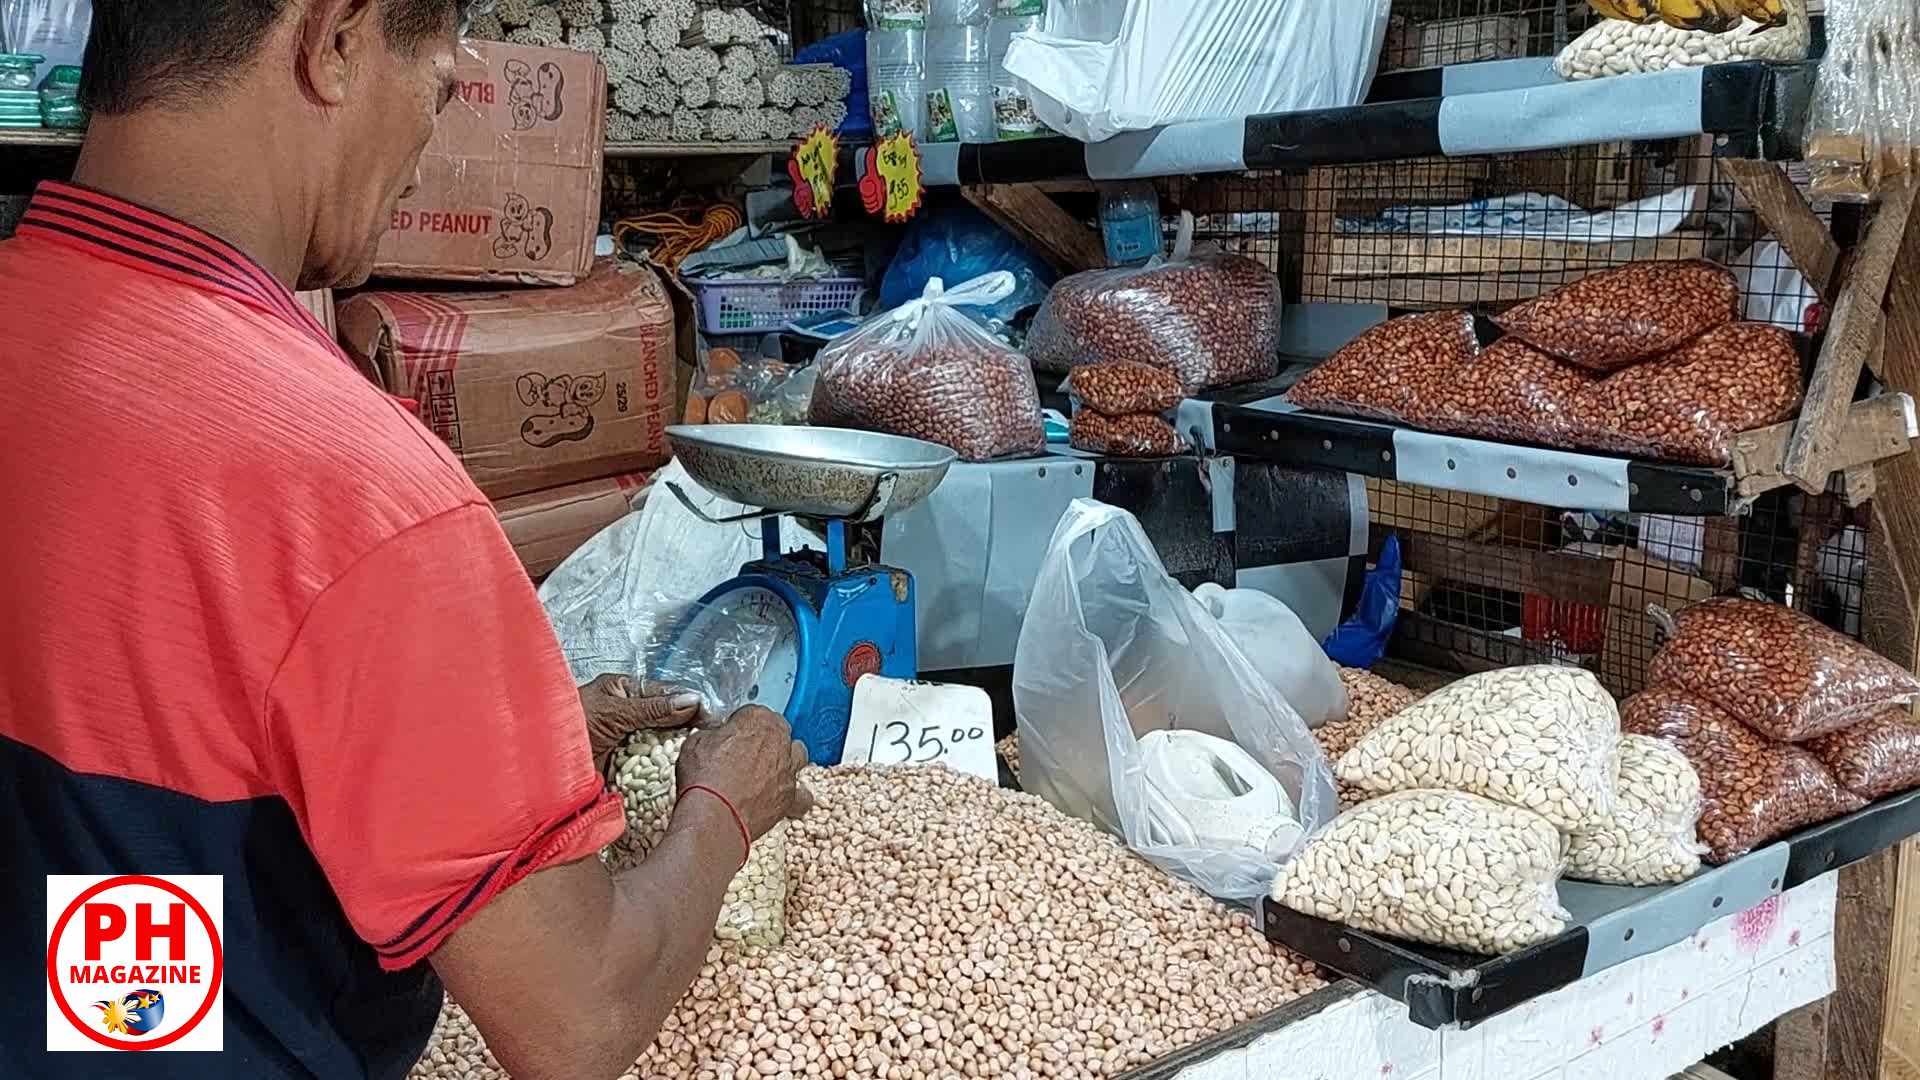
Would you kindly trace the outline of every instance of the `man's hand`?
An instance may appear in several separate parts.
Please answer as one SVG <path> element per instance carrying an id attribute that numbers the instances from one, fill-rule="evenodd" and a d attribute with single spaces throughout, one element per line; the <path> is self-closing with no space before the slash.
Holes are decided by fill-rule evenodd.
<path id="1" fill-rule="evenodd" d="M 701 699 L 698 694 L 652 683 L 642 683 L 628 676 L 606 674 L 579 688 L 587 723 L 590 747 L 596 768 L 604 775 L 612 753 L 628 733 L 639 729 L 668 729 L 688 726 L 700 719 Z"/>
<path id="2" fill-rule="evenodd" d="M 710 787 L 731 801 L 756 839 L 783 819 L 802 815 L 812 806 L 812 795 L 797 783 L 797 773 L 809 763 L 805 745 L 792 737 L 788 723 L 778 714 L 754 704 L 737 709 L 726 722 L 694 730 L 683 745 L 677 767 L 677 779 L 681 790 L 693 784 Z"/>

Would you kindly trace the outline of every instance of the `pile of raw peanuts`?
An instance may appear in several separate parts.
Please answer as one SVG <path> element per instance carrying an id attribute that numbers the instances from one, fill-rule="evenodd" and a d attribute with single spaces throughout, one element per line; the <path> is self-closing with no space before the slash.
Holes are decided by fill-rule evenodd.
<path id="1" fill-rule="evenodd" d="M 788 826 L 787 931 L 778 948 L 715 943 L 695 983 L 628 1077 L 734 1080 L 750 1077 L 920 1078 L 925 1077 L 1097 1077 L 1114 1075 L 1244 1022 L 1325 984 L 1311 966 L 1266 942 L 1249 920 L 1128 853 L 1117 841 L 1039 800 L 939 767 L 873 769 L 843 765 L 804 776 L 818 799 L 814 811 Z M 504 1080 L 505 1076 L 462 1011 L 450 1001 L 413 1080 Z"/>

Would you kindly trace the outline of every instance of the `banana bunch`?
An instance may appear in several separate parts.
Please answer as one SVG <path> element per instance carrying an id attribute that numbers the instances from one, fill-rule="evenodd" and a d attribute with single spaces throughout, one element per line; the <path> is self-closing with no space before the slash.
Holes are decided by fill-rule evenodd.
<path id="1" fill-rule="evenodd" d="M 1788 22 L 1788 13 L 1785 0 L 1738 0 L 1737 6 L 1743 16 L 1767 28 L 1782 26 Z"/>
<path id="2" fill-rule="evenodd" d="M 1589 5 L 1601 18 L 1643 24 L 1649 23 L 1659 18 L 1659 11 L 1646 0 L 1589 0 Z"/>
<path id="3" fill-rule="evenodd" d="M 1739 25 L 1742 17 L 1741 7 L 1743 0 L 1658 0 L 1660 19 L 1667 24 L 1681 29 L 1720 33 L 1733 29 Z"/>
<path id="4" fill-rule="evenodd" d="M 1676 28 L 1719 33 L 1733 29 L 1739 25 L 1743 17 L 1767 27 L 1783 26 L 1787 20 L 1786 0 L 1588 0 L 1590 6 L 1601 18 L 1645 24 L 1658 20 Z"/>

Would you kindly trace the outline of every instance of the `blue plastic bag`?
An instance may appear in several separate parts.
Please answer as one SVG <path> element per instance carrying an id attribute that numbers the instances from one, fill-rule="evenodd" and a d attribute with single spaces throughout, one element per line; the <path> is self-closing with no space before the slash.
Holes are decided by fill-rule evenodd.
<path id="1" fill-rule="evenodd" d="M 921 296 L 929 280 L 937 277 L 947 281 L 968 281 L 999 269 L 1013 273 L 1016 287 L 1012 295 L 979 311 L 990 320 L 1007 324 L 1020 309 L 1041 303 L 1055 277 L 1051 269 L 1011 235 L 969 205 L 956 204 L 914 217 L 889 264 L 880 285 L 879 308 L 890 309 Z"/>
<path id="2" fill-rule="evenodd" d="M 1346 667 L 1369 668 L 1383 657 L 1400 609 L 1400 595 L 1402 576 L 1401 557 L 1396 535 L 1388 534 L 1374 568 L 1366 572 L 1360 599 L 1353 615 L 1334 630 L 1324 642 L 1325 651 L 1332 660 Z"/>

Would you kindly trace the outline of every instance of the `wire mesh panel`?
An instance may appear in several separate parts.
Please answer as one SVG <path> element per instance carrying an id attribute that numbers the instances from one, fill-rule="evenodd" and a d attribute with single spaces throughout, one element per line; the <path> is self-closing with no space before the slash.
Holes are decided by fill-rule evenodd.
<path id="1" fill-rule="evenodd" d="M 1368 481 L 1375 545 L 1395 536 L 1403 556 L 1402 613 L 1391 651 L 1401 658 L 1452 670 L 1472 671 L 1523 663 L 1570 662 L 1593 670 L 1617 696 L 1642 689 L 1659 634 L 1649 606 L 1672 610 L 1712 596 L 1743 593 L 1786 603 L 1854 637 L 1860 636 L 1869 515 L 1836 496 L 1775 492 L 1738 518 L 1607 514 L 1521 503 L 1386 481 Z"/>
<path id="2" fill-rule="evenodd" d="M 1501 157 L 1416 159 L 1375 164 L 1179 179 L 1163 185 L 1170 207 L 1195 213 L 1197 238 L 1260 260 L 1280 274 L 1290 300 L 1379 304 L 1402 310 L 1461 308 L 1491 312 L 1599 271 L 1643 259 L 1707 258 L 1735 269 L 1747 298 L 1745 317 L 1802 332 L 1817 313 L 1817 297 L 1778 245 L 1761 236 L 1765 230 L 1703 139 L 1595 145 Z"/>
<path id="3" fill-rule="evenodd" d="M 1281 275 L 1289 300 L 1386 306 L 1389 311 L 1468 309 L 1488 314 L 1599 271 L 1645 259 L 1706 258 L 1730 267 L 1741 282 L 1745 317 L 1802 333 L 1819 322 L 1818 296 L 1770 237 L 1705 139 L 1605 144 L 1501 157 L 1447 158 L 1182 179 L 1162 185 L 1170 209 L 1194 212 L 1197 238 L 1262 261 Z M 1791 605 L 1858 637 L 1867 546 L 1867 517 L 1834 495 L 1810 496 L 1791 489 L 1767 494 L 1736 517 L 1593 513 L 1576 506 L 1545 506 L 1370 479 L 1373 541 L 1396 537 L 1403 557 L 1402 617 L 1390 651 L 1400 658 L 1456 671 L 1558 660 L 1588 666 L 1618 695 L 1641 690 L 1658 637 L 1648 606 L 1672 609 L 1708 597 L 1746 591 Z"/>
<path id="4" fill-rule="evenodd" d="M 1554 54 L 1593 21 L 1593 15 L 1584 0 L 1394 0 L 1393 17 L 1383 51 L 1381 70 L 1395 70 Z"/>

